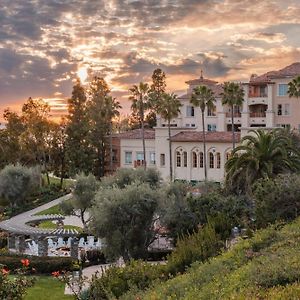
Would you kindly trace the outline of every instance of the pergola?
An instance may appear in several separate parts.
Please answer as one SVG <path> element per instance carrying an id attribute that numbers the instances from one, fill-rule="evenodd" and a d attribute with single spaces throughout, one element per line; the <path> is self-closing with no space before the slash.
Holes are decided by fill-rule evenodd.
<path id="1" fill-rule="evenodd" d="M 4 230 L 9 234 L 8 241 L 8 249 L 17 253 L 24 253 L 26 249 L 26 237 L 30 237 L 30 239 L 34 240 L 38 245 L 38 256 L 48 256 L 48 238 L 63 238 L 67 237 L 71 238 L 71 242 L 70 253 L 71 257 L 78 258 L 78 238 L 79 232 L 74 229 L 65 229 L 61 228 L 53 229 L 43 229 L 35 227 L 33 225 L 43 221 L 62 221 L 65 217 L 59 214 L 53 215 L 32 215 L 30 211 L 11 218 L 7 220 L 0 222 L 0 229 Z M 32 224 L 33 226 L 31 226 L 28 224 Z"/>

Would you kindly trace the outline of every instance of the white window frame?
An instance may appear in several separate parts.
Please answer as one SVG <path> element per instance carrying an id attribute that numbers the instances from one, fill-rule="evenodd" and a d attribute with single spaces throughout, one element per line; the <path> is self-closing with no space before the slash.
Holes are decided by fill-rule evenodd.
<path id="1" fill-rule="evenodd" d="M 125 151 L 125 164 L 129 165 L 132 164 L 133 159 L 132 158 L 132 151 Z M 131 158 L 130 162 L 128 161 L 127 160 L 127 154 L 130 154 L 130 158 Z"/>
<path id="2" fill-rule="evenodd" d="M 149 161 L 151 165 L 155 165 L 156 163 L 155 152 L 153 151 L 152 150 L 149 154 Z M 154 160 L 153 158 L 154 156 Z"/>
<path id="3" fill-rule="evenodd" d="M 285 97 L 289 94 L 287 92 L 288 90 L 288 84 L 286 83 L 279 83 L 278 86 L 277 92 L 277 96 L 281 97 Z M 286 92 L 286 94 L 282 95 L 280 95 L 280 86 L 282 86 L 283 85 L 287 87 Z"/>

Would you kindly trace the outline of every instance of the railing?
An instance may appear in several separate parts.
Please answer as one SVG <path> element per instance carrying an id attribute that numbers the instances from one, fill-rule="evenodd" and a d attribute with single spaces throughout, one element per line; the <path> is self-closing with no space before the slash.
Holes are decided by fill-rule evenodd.
<path id="1" fill-rule="evenodd" d="M 233 115 L 234 118 L 240 118 L 241 117 L 241 113 L 235 112 Z M 227 112 L 226 115 L 226 117 L 230 117 L 231 119 L 231 112 Z"/>
<path id="2" fill-rule="evenodd" d="M 267 97 L 267 93 L 249 93 L 248 96 L 250 98 L 256 98 L 263 97 Z"/>
<path id="3" fill-rule="evenodd" d="M 255 118 L 262 118 L 266 117 L 266 113 L 264 112 L 250 112 L 250 117 Z"/>

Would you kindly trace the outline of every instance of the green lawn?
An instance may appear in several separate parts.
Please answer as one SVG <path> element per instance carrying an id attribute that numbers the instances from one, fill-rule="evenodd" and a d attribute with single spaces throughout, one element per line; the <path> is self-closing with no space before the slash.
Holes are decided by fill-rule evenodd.
<path id="1" fill-rule="evenodd" d="M 27 295 L 26 295 L 24 299 L 27 300 L 67 300 L 76 299 L 72 296 L 68 295 L 64 295 L 64 284 L 57 279 L 49 276 L 36 276 L 37 280 L 34 286 L 28 289 Z"/>
<path id="2" fill-rule="evenodd" d="M 38 227 L 40 228 L 47 229 L 56 229 L 56 224 L 51 221 L 44 221 L 40 223 Z M 64 229 L 75 229 L 80 232 L 82 231 L 82 228 L 76 226 L 70 225 L 64 225 Z"/>
<path id="3" fill-rule="evenodd" d="M 59 214 L 64 215 L 63 211 L 61 209 L 59 204 L 57 205 L 56 205 L 40 212 L 35 215 L 40 215 L 55 214 Z"/>
<path id="4" fill-rule="evenodd" d="M 74 181 L 70 179 L 64 179 L 63 182 L 63 188 L 68 188 L 72 186 L 73 184 L 74 186 Z M 49 176 L 50 184 L 60 185 L 60 179 L 58 178 Z M 44 173 L 43 175 L 42 174 L 43 178 L 43 179 L 46 184 L 47 182 L 47 177 Z"/>

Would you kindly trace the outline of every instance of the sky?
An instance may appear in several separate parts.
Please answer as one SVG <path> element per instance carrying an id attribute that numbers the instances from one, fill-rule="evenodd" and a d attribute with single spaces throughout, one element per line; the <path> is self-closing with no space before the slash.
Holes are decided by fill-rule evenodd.
<path id="1" fill-rule="evenodd" d="M 104 77 L 108 82 L 114 96 L 121 102 L 124 112 L 129 111 L 128 88 L 141 81 L 150 81 L 153 70 L 159 68 L 166 72 L 168 89 L 179 94 L 183 93 L 186 87 L 185 80 L 199 78 L 202 69 L 204 76 L 221 82 L 228 80 L 247 81 L 252 73 L 261 74 L 268 71 L 279 69 L 300 60 L 300 0 L 271 1 L 250 0 L 88 0 L 0 0 L 0 115 L 7 106 L 16 111 L 29 97 L 46 99 L 52 107 L 53 116 L 60 115 L 66 109 L 66 99 L 70 97 L 76 75 L 85 83 L 94 75 Z"/>

